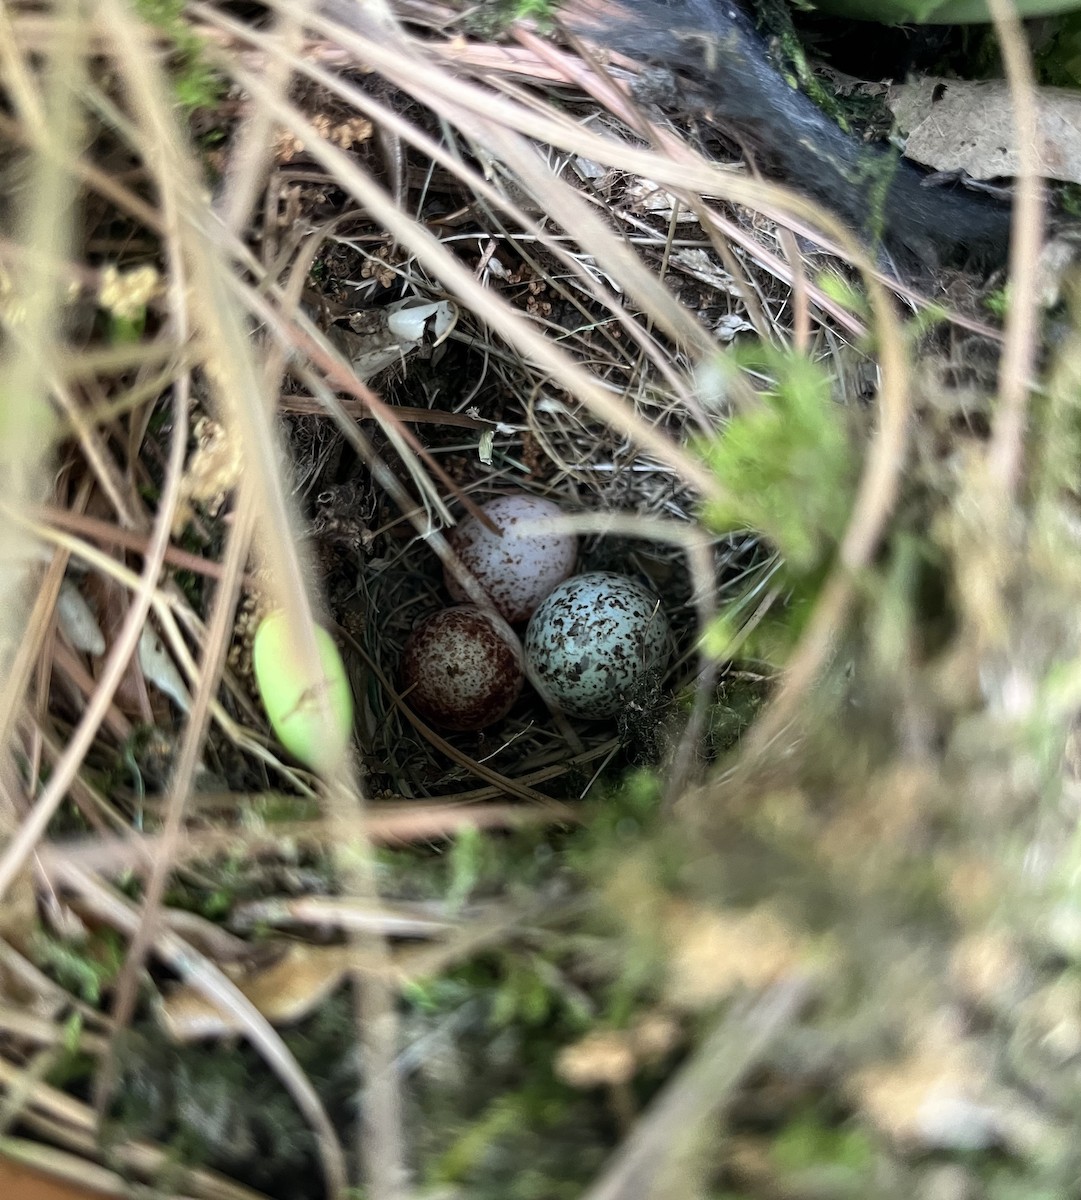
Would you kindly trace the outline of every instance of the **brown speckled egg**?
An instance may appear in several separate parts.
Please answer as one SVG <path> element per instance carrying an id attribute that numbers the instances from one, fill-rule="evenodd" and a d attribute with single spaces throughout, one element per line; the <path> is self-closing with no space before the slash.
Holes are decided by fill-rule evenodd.
<path id="1" fill-rule="evenodd" d="M 547 699 L 566 712 L 582 718 L 603 718 L 615 715 L 643 680 L 666 667 L 672 650 L 669 624 L 657 597 L 632 578 L 609 572 L 592 572 L 571 578 L 554 589 L 537 610 L 528 627 L 525 639 L 525 652 L 532 680 Z"/>
<path id="2" fill-rule="evenodd" d="M 497 498 L 484 505 L 482 511 L 502 532 L 496 535 L 474 516 L 463 520 L 449 535 L 449 541 L 463 567 L 470 572 L 498 611 L 511 623 L 526 622 L 545 597 L 573 571 L 577 554 L 577 540 L 573 534 L 561 531 L 521 533 L 518 526 L 562 516 L 560 508 L 552 502 L 538 497 L 521 494 Z M 455 600 L 468 600 L 467 594 L 450 572 L 445 572 L 446 586 Z"/>
<path id="3" fill-rule="evenodd" d="M 520 693 L 523 685 L 522 650 L 513 630 L 496 616 L 469 604 L 437 611 L 414 629 L 404 648 L 402 672 L 407 704 L 423 719 L 448 731 L 480 730 L 504 717 Z"/>

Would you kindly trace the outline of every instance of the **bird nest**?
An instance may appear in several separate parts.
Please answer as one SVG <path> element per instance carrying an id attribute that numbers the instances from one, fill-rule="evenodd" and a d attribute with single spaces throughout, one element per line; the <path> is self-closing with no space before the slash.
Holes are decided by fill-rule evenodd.
<path id="1" fill-rule="evenodd" d="M 799 321 L 787 283 L 788 232 L 748 208 L 714 202 L 705 216 L 696 200 L 622 168 L 538 144 L 544 184 L 569 202 L 565 228 L 538 207 L 536 185 L 502 163 L 484 185 L 459 166 L 471 148 L 400 93 L 395 101 L 419 131 L 450 139 L 451 164 L 410 149 L 403 155 L 395 204 L 423 221 L 473 280 L 587 373 L 596 395 L 588 404 L 517 339 L 455 300 L 416 253 L 336 190 L 339 182 L 290 141 L 272 194 L 287 195 L 278 223 L 316 231 L 306 287 L 310 310 L 364 382 L 343 405 L 360 432 L 345 434 L 302 386 L 280 400 L 299 502 L 332 616 L 342 630 L 358 703 L 357 736 L 373 795 L 386 797 L 579 796 L 605 767 L 674 755 L 696 702 L 700 713 L 681 758 L 704 765 L 718 749 L 700 717 L 724 683 L 715 658 L 702 653 L 701 636 L 722 610 L 737 631 L 744 620 L 759 620 L 777 598 L 775 549 L 753 533 L 719 532 L 701 523 L 701 461 L 687 450 L 723 430 L 739 385 L 701 368 L 701 356 L 757 338 L 761 329 L 784 341 Z M 450 602 L 443 580 L 444 534 L 486 501 L 512 492 L 555 501 L 581 539 L 578 571 L 609 570 L 632 575 L 660 596 L 678 647 L 671 669 L 612 721 L 580 721 L 552 711 L 530 688 L 505 720 L 479 734 L 451 735 L 423 724 L 400 693 L 402 647 L 417 622 Z M 665 279 L 664 302 L 679 306 L 662 321 L 593 251 L 565 231 L 580 208 L 620 253 L 632 253 L 639 282 Z M 849 397 L 865 359 L 851 346 L 852 319 L 837 325 L 821 314 L 805 331 L 839 398 Z M 567 80 L 559 93 L 569 116 L 633 154 L 648 120 L 632 103 L 616 116 L 576 93 Z M 325 91 L 313 88 L 298 101 L 327 138 L 353 136 L 355 112 Z M 556 87 L 538 59 L 508 55 L 491 81 L 499 92 L 515 94 L 533 65 L 533 86 Z M 372 173 L 386 171 L 385 148 L 369 136 L 350 149 Z M 429 322 L 408 334 L 387 334 L 387 314 L 411 307 Z M 816 253 L 808 243 L 799 262 L 805 271 Z M 768 389 L 772 381 L 763 370 L 753 386 Z M 366 402 L 369 384 L 378 395 L 378 407 Z"/>
<path id="2" fill-rule="evenodd" d="M 674 469 L 645 455 L 621 432 L 584 414 L 566 393 L 543 383 L 535 369 L 461 316 L 452 336 L 425 362 L 406 361 L 380 388 L 392 414 L 409 399 L 424 415 L 414 427 L 419 446 L 440 471 L 428 509 L 401 510 L 374 480 L 370 463 L 352 453 L 337 457 L 336 470 L 343 482 L 322 489 L 315 528 L 331 530 L 331 538 L 316 533 L 317 559 L 329 571 L 331 615 L 343 629 L 358 703 L 358 739 L 374 796 L 445 799 L 500 792 L 536 800 L 538 792 L 567 799 L 584 793 L 589 781 L 613 764 L 652 763 L 674 751 L 697 686 L 716 687 L 716 675 L 698 651 L 703 619 L 719 609 L 750 614 L 768 591 L 777 556 L 755 536 L 705 534 L 696 523 L 698 499 Z M 554 501 L 581 534 L 577 571 L 612 571 L 638 579 L 660 598 L 678 647 L 672 667 L 626 704 L 617 719 L 583 721 L 551 710 L 531 687 L 505 718 L 476 734 L 450 734 L 419 720 L 400 690 L 403 644 L 420 621 L 452 602 L 430 535 L 459 520 L 494 497 L 522 493 Z M 560 334 L 584 360 L 611 354 L 611 387 L 624 397 L 662 395 L 648 369 L 617 360 L 610 345 L 598 346 L 593 317 L 584 331 L 564 330 Z M 679 404 L 655 399 L 634 406 L 655 429 L 678 433 L 688 416 Z M 359 498 L 365 520 L 358 537 L 335 542 L 336 537 Z M 347 496 L 352 509 L 332 515 L 336 495 Z M 704 742 L 696 752 L 706 762 L 712 749 Z M 324 451 L 332 456 L 342 449 L 338 438 Z M 433 295 L 413 282 L 412 295 Z"/>

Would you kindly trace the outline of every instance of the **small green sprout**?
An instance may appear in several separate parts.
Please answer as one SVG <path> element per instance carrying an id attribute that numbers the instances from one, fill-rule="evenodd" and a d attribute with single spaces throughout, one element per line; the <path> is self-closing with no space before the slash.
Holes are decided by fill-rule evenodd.
<path id="1" fill-rule="evenodd" d="M 993 315 L 999 319 L 1004 320 L 1009 310 L 1010 300 L 1010 291 L 1007 285 L 986 295 L 983 300 L 984 307 Z"/>
<path id="2" fill-rule="evenodd" d="M 188 113 L 200 108 L 212 108 L 219 102 L 224 92 L 224 83 L 221 75 L 210 63 L 206 55 L 203 39 L 193 30 L 186 17 L 184 0 L 136 0 L 136 9 L 147 22 L 168 36 L 173 44 L 173 76 L 172 80 L 174 95 L 181 108 Z"/>

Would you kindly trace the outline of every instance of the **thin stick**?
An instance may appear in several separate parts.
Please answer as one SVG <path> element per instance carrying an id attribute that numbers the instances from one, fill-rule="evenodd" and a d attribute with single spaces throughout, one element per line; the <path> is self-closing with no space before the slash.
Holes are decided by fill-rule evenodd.
<path id="1" fill-rule="evenodd" d="M 1010 91 L 1019 162 L 1009 254 L 1009 304 L 1005 319 L 1005 342 L 1000 366 L 998 406 L 995 412 L 988 463 L 993 487 L 1000 491 L 1004 509 L 1017 487 L 1023 464 L 1027 407 L 1037 347 L 1038 274 L 1036 268 L 1042 244 L 1045 219 L 1044 190 L 1037 157 L 1038 131 L 1034 74 L 1023 28 L 1012 0 L 989 0 L 989 8 L 994 21 Z"/>
<path id="2" fill-rule="evenodd" d="M 722 1020 L 693 1056 L 667 1084 L 613 1158 L 599 1179 L 587 1191 L 582 1200 L 643 1200 L 656 1194 L 655 1183 L 681 1153 L 692 1151 L 692 1144 L 707 1126 L 714 1124 L 737 1086 L 761 1058 L 768 1047 L 792 1023 L 808 999 L 810 988 L 805 980 L 793 980 L 776 985 L 754 1005 Z"/>

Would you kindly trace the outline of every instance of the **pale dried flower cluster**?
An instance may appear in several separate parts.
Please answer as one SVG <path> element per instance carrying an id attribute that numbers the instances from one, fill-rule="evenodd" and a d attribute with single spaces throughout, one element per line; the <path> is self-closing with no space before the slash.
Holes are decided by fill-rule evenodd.
<path id="1" fill-rule="evenodd" d="M 181 500 L 178 506 L 175 527 L 181 530 L 192 517 L 192 503 L 204 505 L 211 516 L 217 515 L 229 494 L 239 481 L 243 465 L 243 453 L 237 437 L 230 437 L 226 428 L 210 417 L 204 416 L 195 421 L 194 430 L 196 446 L 186 465 L 181 486 Z"/>
<path id="2" fill-rule="evenodd" d="M 335 120 L 325 113 L 318 113 L 309 119 L 311 127 L 320 138 L 348 151 L 370 139 L 373 132 L 373 125 L 367 118 L 355 116 L 342 120 Z M 305 142 L 289 130 L 281 129 L 275 142 L 274 155 L 277 162 L 282 164 L 291 162 L 305 151 Z"/>
<path id="3" fill-rule="evenodd" d="M 154 266 L 147 264 L 122 272 L 114 263 L 103 269 L 98 292 L 98 301 L 102 308 L 121 320 L 135 320 L 144 312 L 148 304 L 161 293 L 163 286 L 160 274 Z"/>
<path id="4" fill-rule="evenodd" d="M 641 1067 L 662 1061 L 678 1044 L 681 1036 L 679 1024 L 667 1013 L 657 1011 L 644 1014 L 627 1030 L 595 1030 L 562 1050 L 557 1057 L 555 1067 L 557 1075 L 573 1088 L 586 1089 L 598 1086 L 616 1086 L 629 1082 Z"/>
<path id="5" fill-rule="evenodd" d="M 674 948 L 668 963 L 668 999 L 679 1008 L 694 1010 L 719 1002 L 741 987 L 761 989 L 797 968 L 801 955 L 800 939 L 774 914 L 764 907 L 743 911 L 719 911 L 674 902 L 668 914 L 669 942 Z"/>

